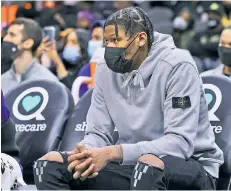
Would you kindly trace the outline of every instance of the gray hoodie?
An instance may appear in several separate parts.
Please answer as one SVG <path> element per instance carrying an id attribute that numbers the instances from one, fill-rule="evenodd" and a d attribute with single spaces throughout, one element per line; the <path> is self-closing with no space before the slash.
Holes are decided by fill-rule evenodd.
<path id="1" fill-rule="evenodd" d="M 175 156 L 185 159 L 192 157 L 199 161 L 208 173 L 217 178 L 219 173 L 219 168 L 223 161 L 223 153 L 216 144 L 213 130 L 208 119 L 208 111 L 201 80 L 194 61 L 188 51 L 177 49 L 171 36 L 162 34 L 155 32 L 154 42 L 148 56 L 141 65 L 139 69 L 124 75 L 112 72 L 107 66 L 103 57 L 99 62 L 96 69 L 94 89 L 90 108 L 87 117 L 88 126 L 85 137 L 82 143 L 89 147 L 104 147 L 112 144 L 112 134 L 116 126 L 119 134 L 119 139 L 117 143 L 122 145 L 123 153 L 123 161 L 122 165 L 135 165 L 138 159 L 141 155 L 151 153 L 160 157 L 168 155 Z M 183 100 L 183 104 L 179 100 Z"/>
<path id="2" fill-rule="evenodd" d="M 12 64 L 11 68 L 1 76 L 1 82 L 2 88 L 4 95 L 5 95 L 12 90 L 21 84 L 22 82 L 27 81 L 37 80 L 41 79 L 42 80 L 46 80 L 59 81 L 57 77 L 49 71 L 50 70 L 46 68 L 39 63 L 37 59 L 34 58 L 32 62 L 28 67 L 23 73 L 20 79 L 17 75 L 14 68 L 14 64 Z"/>

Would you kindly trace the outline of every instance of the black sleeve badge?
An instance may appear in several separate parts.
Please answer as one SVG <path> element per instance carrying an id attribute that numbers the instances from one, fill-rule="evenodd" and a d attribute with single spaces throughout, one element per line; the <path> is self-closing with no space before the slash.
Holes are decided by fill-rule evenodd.
<path id="1" fill-rule="evenodd" d="M 174 109 L 179 108 L 180 108 L 184 109 L 189 108 L 191 107 L 191 103 L 190 98 L 189 96 L 184 96 L 186 97 L 172 97 L 172 106 Z"/>

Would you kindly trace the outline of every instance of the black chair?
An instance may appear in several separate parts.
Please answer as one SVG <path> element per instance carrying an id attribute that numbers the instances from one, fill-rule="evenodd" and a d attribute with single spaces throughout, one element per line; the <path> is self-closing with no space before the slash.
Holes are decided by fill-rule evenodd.
<path id="1" fill-rule="evenodd" d="M 79 101 L 76 105 L 74 110 L 72 114 L 69 119 L 67 124 L 65 130 L 60 146 L 59 150 L 62 151 L 68 151 L 73 150 L 77 143 L 81 141 L 84 137 L 86 128 L 87 128 L 86 118 L 91 102 L 91 100 L 93 89 L 89 89 Z M 115 143 L 118 139 L 118 132 L 116 131 L 114 131 L 113 137 Z"/>
<path id="2" fill-rule="evenodd" d="M 16 142 L 20 149 L 20 161 L 23 167 L 24 180 L 29 184 L 34 184 L 32 168 L 34 161 L 41 157 L 48 152 L 54 150 L 58 149 L 64 130 L 67 120 L 73 109 L 74 105 L 73 99 L 71 93 L 64 85 L 59 82 L 47 81 L 40 80 L 38 81 L 32 81 L 23 83 L 6 95 L 6 101 L 10 111 L 11 116 L 15 123 L 16 133 Z"/>
<path id="3" fill-rule="evenodd" d="M 230 100 L 231 90 L 231 80 L 224 76 L 205 76 L 207 77 L 202 77 L 204 89 L 205 89 L 205 95 L 208 106 L 209 112 L 209 118 L 215 134 L 216 138 L 216 144 L 220 147 L 224 154 L 224 163 L 220 169 L 220 175 L 217 186 L 217 190 L 229 190 L 231 181 L 231 104 Z"/>

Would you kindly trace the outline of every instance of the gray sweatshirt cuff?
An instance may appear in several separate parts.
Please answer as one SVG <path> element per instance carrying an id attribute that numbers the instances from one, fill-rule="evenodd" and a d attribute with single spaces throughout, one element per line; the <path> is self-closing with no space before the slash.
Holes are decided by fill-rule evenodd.
<path id="1" fill-rule="evenodd" d="M 122 165 L 135 165 L 137 163 L 138 159 L 142 154 L 141 153 L 138 145 L 136 144 L 121 144 L 123 151 L 123 160 Z"/>
<path id="2" fill-rule="evenodd" d="M 90 148 L 95 147 L 93 146 L 89 143 L 83 140 L 78 144 L 83 144 L 87 149 Z"/>

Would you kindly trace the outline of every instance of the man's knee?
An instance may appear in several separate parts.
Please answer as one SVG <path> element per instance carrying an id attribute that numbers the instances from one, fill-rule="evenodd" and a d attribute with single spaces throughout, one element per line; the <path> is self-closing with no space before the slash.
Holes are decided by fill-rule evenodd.
<path id="1" fill-rule="evenodd" d="M 162 160 L 155 156 L 150 154 L 147 154 L 140 157 L 136 166 L 133 172 L 131 184 L 131 189 L 134 190 L 166 190 L 166 181 L 164 169 L 164 163 Z"/>
<path id="2" fill-rule="evenodd" d="M 44 160 L 56 162 L 60 162 L 63 163 L 64 161 L 63 157 L 62 156 L 59 152 L 53 151 L 51 152 L 50 152 L 45 155 L 39 159 L 37 160 Z"/>
<path id="3" fill-rule="evenodd" d="M 166 168 L 164 167 L 164 163 L 161 159 L 154 155 L 150 154 L 145 154 L 147 155 L 143 155 L 139 158 L 139 162 L 141 162 L 146 164 L 151 165 L 155 167 L 157 167 L 162 169 Z"/>

